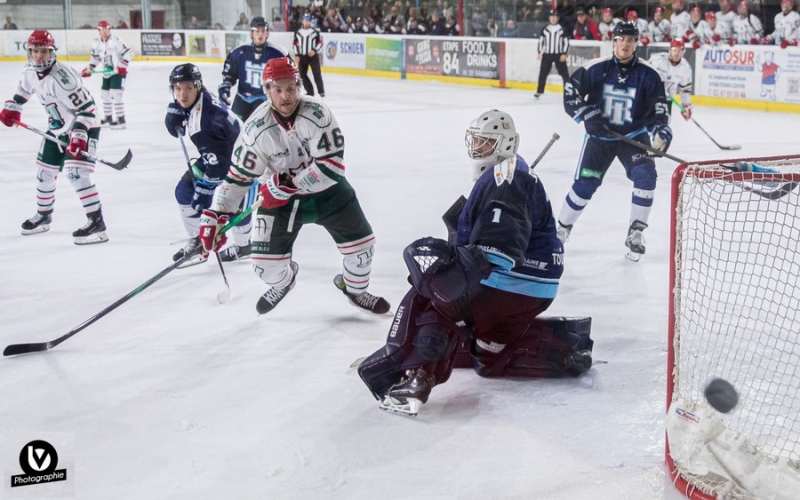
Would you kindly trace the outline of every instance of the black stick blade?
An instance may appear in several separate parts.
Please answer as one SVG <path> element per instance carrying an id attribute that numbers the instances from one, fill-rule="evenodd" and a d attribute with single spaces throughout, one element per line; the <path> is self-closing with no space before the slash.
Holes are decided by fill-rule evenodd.
<path id="1" fill-rule="evenodd" d="M 4 349 L 3 354 L 5 356 L 14 356 L 18 355 L 45 351 L 51 349 L 51 342 L 45 342 L 41 343 L 35 343 L 13 344 L 9 345 Z"/>
<path id="2" fill-rule="evenodd" d="M 129 149 L 126 154 L 121 160 L 116 163 L 112 163 L 105 161 L 101 162 L 105 164 L 110 167 L 120 171 L 124 169 L 128 166 L 132 159 L 132 153 L 130 149 Z"/>

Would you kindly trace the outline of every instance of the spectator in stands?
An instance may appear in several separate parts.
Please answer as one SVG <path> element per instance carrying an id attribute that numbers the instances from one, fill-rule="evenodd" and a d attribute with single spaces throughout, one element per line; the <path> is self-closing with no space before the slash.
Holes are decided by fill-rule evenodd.
<path id="1" fill-rule="evenodd" d="M 359 34 L 368 32 L 368 27 L 364 23 L 363 17 L 357 17 L 353 25 L 348 32 L 353 33 L 359 33 Z"/>
<path id="2" fill-rule="evenodd" d="M 318 28 L 322 25 L 322 21 L 323 17 L 317 9 L 316 5 L 312 2 L 308 7 L 308 13 L 311 17 L 311 27 Z"/>
<path id="3" fill-rule="evenodd" d="M 488 20 L 487 25 L 488 35 L 486 36 L 493 37 L 497 37 L 498 35 L 499 28 L 496 22 L 494 17 L 489 17 Z"/>
<path id="4" fill-rule="evenodd" d="M 6 30 L 17 30 L 18 28 L 16 24 L 12 22 L 12 18 L 9 14 L 9 16 L 6 16 L 6 22 L 3 29 Z"/>
<path id="5" fill-rule="evenodd" d="M 484 37 L 488 36 L 488 31 L 487 27 L 488 23 L 488 16 L 486 16 L 484 12 L 477 8 L 472 14 L 470 24 L 471 35 L 478 37 Z"/>
<path id="6" fill-rule="evenodd" d="M 577 20 L 576 20 L 573 32 L 573 38 L 577 40 L 595 40 L 600 41 L 602 38 L 599 32 L 597 25 L 593 20 L 589 18 L 583 7 L 577 7 L 576 12 Z"/>
<path id="7" fill-rule="evenodd" d="M 446 27 L 448 36 L 460 36 L 460 26 L 457 24 L 454 16 L 449 16 L 446 20 Z"/>
<path id="8" fill-rule="evenodd" d="M 240 31 L 249 31 L 250 29 L 249 21 L 247 17 L 244 13 L 240 13 L 239 20 L 235 25 L 233 29 Z"/>
<path id="9" fill-rule="evenodd" d="M 506 26 L 499 34 L 500 37 L 507 38 L 517 38 L 519 35 L 515 20 L 510 17 L 506 22 Z"/>
<path id="10" fill-rule="evenodd" d="M 384 22 L 384 26 L 386 26 L 386 21 L 390 21 L 388 25 L 390 27 L 394 26 L 395 22 L 399 20 L 400 24 L 405 26 L 405 17 L 399 13 L 397 5 L 392 5 L 389 10 L 389 14 L 386 15 L 383 20 Z"/>
<path id="11" fill-rule="evenodd" d="M 378 26 L 376 21 L 372 18 L 370 18 L 368 22 L 368 27 L 366 33 L 375 34 L 379 34 L 383 33 L 383 30 Z"/>
<path id="12" fill-rule="evenodd" d="M 534 22 L 530 32 L 534 34 L 537 38 L 543 30 L 549 23 L 548 18 L 549 18 L 548 11 L 544 9 L 544 5 L 542 0 L 537 0 L 536 4 L 535 4 L 531 21 Z"/>
<path id="13" fill-rule="evenodd" d="M 116 28 L 119 29 L 129 29 L 129 27 L 128 25 L 124 20 L 120 19 Z"/>
<path id="14" fill-rule="evenodd" d="M 438 12 L 434 11 L 431 15 L 430 20 L 430 35 L 439 36 L 444 36 L 448 35 L 448 31 L 445 22 L 441 17 Z"/>
<path id="15" fill-rule="evenodd" d="M 200 29 L 201 27 L 199 23 L 198 18 L 195 16 L 191 16 L 190 20 L 186 26 L 186 29 Z"/>
<path id="16" fill-rule="evenodd" d="M 411 18 L 409 21 L 409 28 L 405 31 L 409 35 L 422 35 L 426 33 L 424 26 L 420 24 L 417 18 Z"/>

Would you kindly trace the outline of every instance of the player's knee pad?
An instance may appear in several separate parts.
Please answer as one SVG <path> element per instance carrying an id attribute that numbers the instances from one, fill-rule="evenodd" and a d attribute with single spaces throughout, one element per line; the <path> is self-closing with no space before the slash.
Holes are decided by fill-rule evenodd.
<path id="1" fill-rule="evenodd" d="M 56 182 L 59 172 L 59 168 L 56 166 L 39 164 L 36 177 L 40 184 L 55 187 Z"/>
<path id="2" fill-rule="evenodd" d="M 595 192 L 601 184 L 601 180 L 596 178 L 581 178 L 574 181 L 572 188 L 572 192 L 580 198 L 587 201 L 590 200 Z"/>
<path id="3" fill-rule="evenodd" d="M 123 101 L 123 90 L 121 89 L 111 89 L 110 92 L 111 98 L 114 103 L 121 104 Z"/>
<path id="4" fill-rule="evenodd" d="M 93 186 L 91 175 L 93 171 L 91 169 L 84 167 L 78 167 L 72 166 L 64 169 L 67 175 L 67 177 L 70 183 L 76 191 L 84 190 Z"/>
<path id="5" fill-rule="evenodd" d="M 384 346 L 362 362 L 358 370 L 361 378 L 376 398 L 380 399 L 392 385 L 398 382 L 406 370 L 425 366 L 438 384 L 447 380 L 452 370 L 452 361 L 457 339 L 458 328 L 431 307 L 430 301 L 411 288 L 398 307 Z"/>
<path id="6" fill-rule="evenodd" d="M 630 178 L 633 182 L 634 188 L 647 191 L 651 191 L 655 190 L 657 182 L 657 172 L 654 162 L 650 159 L 643 159 L 637 162 L 630 168 Z"/>
<path id="7" fill-rule="evenodd" d="M 102 89 L 104 90 L 101 90 L 101 100 L 105 103 L 111 103 L 112 101 L 111 91 L 106 89 Z"/>
<path id="8" fill-rule="evenodd" d="M 263 259 L 254 260 L 253 269 L 256 274 L 268 285 L 272 287 L 280 287 L 288 285 L 291 280 L 291 272 L 289 264 L 291 259 L 288 255 L 286 258 L 278 258 L 278 255 L 275 260 Z"/>

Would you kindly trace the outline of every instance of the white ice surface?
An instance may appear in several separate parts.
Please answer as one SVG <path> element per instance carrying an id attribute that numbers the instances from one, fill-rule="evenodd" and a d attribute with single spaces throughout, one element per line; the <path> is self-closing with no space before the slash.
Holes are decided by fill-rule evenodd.
<path id="1" fill-rule="evenodd" d="M 382 346 L 391 318 L 367 316 L 352 307 L 331 283 L 342 262 L 330 237 L 318 226 L 305 226 L 293 254 L 300 267 L 297 286 L 273 313 L 259 318 L 253 305 L 266 287 L 244 262 L 226 265 L 233 296 L 225 306 L 216 302 L 223 282 L 215 262 L 176 271 L 50 352 L 0 359 L 0 434 L 12 448 L 0 450 L 5 468 L 13 467 L 22 444 L 51 432 L 74 437 L 74 466 L 70 471 L 77 499 L 261 498 L 280 499 L 652 499 L 666 495 L 663 463 L 665 394 L 671 160 L 657 160 L 660 177 L 643 259 L 637 264 L 624 258 L 632 186 L 616 161 L 571 235 L 560 292 L 548 314 L 592 316 L 595 358 L 608 361 L 576 380 L 483 380 L 470 370 L 457 370 L 446 384 L 438 386 L 416 420 L 382 413 L 350 363 Z M 23 237 L 19 224 L 35 213 L 35 155 L 41 139 L 27 130 L 0 128 L 0 183 L 4 210 L 0 222 L 0 345 L 49 340 L 65 334 L 168 266 L 184 234 L 172 190 L 186 167 L 179 144 L 163 129 L 171 64 L 134 62 L 126 85 L 127 131 L 102 130 L 99 156 L 116 161 L 129 147 L 135 155 L 129 170 L 119 172 L 98 164 L 95 176 L 111 241 L 85 248 L 74 245 L 70 234 L 86 220 L 67 178 L 61 178 L 50 232 Z M 466 125 L 481 112 L 495 107 L 512 113 L 521 137 L 521 154 L 531 163 L 555 131 L 562 136 L 537 168 L 557 213 L 571 184 L 584 130 L 564 113 L 559 94 L 547 93 L 537 102 L 530 92 L 325 74 L 327 100 L 345 133 L 347 174 L 379 239 L 370 289 L 396 305 L 408 288 L 401 251 L 414 238 L 445 235 L 440 216 L 471 185 L 463 138 Z M 742 143 L 741 155 L 796 154 L 797 116 L 697 107 L 694 117 L 722 143 Z M 716 148 L 698 129 L 678 116 L 673 123 L 675 140 L 670 153 L 690 160 L 735 157 Z M 1 63 L 0 98 L 12 97 L 23 63 Z M 25 106 L 22 120 L 45 129 L 44 109 L 34 100 Z M 219 64 L 200 64 L 207 84 L 215 90 L 221 78 Z M 89 85 L 99 104 L 99 75 Z"/>

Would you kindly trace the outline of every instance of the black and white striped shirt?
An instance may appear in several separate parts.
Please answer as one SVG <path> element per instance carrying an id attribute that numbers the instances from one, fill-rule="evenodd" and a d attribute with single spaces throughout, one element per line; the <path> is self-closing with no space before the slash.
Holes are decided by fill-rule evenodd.
<path id="1" fill-rule="evenodd" d="M 293 44 L 294 54 L 298 56 L 307 56 L 310 50 L 314 50 L 317 54 L 321 51 L 323 44 L 322 38 L 318 30 L 314 28 L 299 28 L 294 34 L 294 39 Z"/>
<path id="2" fill-rule="evenodd" d="M 549 54 L 565 54 L 568 52 L 569 44 L 569 40 L 564 34 L 563 29 L 560 24 L 549 24 L 544 28 L 539 40 L 539 52 Z"/>

